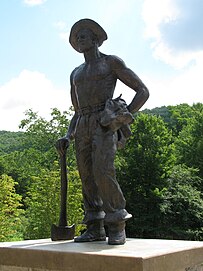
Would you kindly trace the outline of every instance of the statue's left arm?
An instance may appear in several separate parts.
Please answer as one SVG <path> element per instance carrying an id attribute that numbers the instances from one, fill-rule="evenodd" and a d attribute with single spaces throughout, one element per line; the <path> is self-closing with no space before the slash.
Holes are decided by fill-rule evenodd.
<path id="1" fill-rule="evenodd" d="M 121 59 L 115 56 L 112 56 L 111 63 L 113 72 L 115 73 L 116 78 L 135 91 L 136 93 L 132 101 L 128 106 L 128 110 L 132 113 L 136 112 L 142 107 L 149 97 L 149 92 L 147 88 L 138 76 L 130 69 L 129 69 Z"/>

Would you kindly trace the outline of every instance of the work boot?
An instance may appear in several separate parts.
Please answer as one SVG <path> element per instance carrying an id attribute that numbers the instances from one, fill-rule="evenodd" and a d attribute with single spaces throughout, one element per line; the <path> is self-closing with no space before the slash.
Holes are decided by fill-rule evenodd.
<path id="1" fill-rule="evenodd" d="M 74 241 L 77 242 L 84 242 L 101 241 L 105 241 L 106 239 L 106 235 L 104 227 L 104 223 L 103 220 L 93 220 L 95 221 L 88 222 L 87 225 L 87 230 L 80 236 L 74 238 Z"/>
<path id="2" fill-rule="evenodd" d="M 108 239 L 108 244 L 111 245 L 122 245 L 126 242 L 125 225 L 125 221 L 123 221 L 116 223 L 112 223 L 108 224 L 108 232 L 109 236 Z"/>

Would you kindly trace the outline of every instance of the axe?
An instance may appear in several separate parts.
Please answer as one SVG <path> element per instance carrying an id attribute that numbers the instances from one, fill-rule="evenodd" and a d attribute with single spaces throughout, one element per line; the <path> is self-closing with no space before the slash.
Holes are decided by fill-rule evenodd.
<path id="1" fill-rule="evenodd" d="M 68 227 L 67 214 L 67 202 L 68 182 L 67 172 L 66 157 L 66 152 L 62 153 L 58 153 L 60 154 L 60 165 L 61 173 L 60 171 L 61 177 L 61 196 L 60 209 L 59 226 L 52 224 L 51 229 L 51 239 L 52 241 L 65 240 L 70 240 L 74 238 L 75 230 L 75 225 L 69 226 Z"/>

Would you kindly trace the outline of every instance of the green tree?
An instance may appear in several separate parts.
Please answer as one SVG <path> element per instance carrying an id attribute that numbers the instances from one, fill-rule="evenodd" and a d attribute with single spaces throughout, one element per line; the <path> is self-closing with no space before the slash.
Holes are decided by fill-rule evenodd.
<path id="1" fill-rule="evenodd" d="M 38 176 L 40 173 L 42 168 L 46 167 L 46 165 L 44 159 L 43 153 L 31 147 L 31 148 L 23 150 L 24 151 L 16 151 L 0 156 L 0 162 L 1 174 L 5 173 L 10 176 L 17 181 L 16 186 L 15 184 L 16 192 L 19 194 L 23 196 L 23 201 L 26 196 L 26 193 L 28 188 L 30 184 L 30 180 L 32 176 Z"/>
<path id="2" fill-rule="evenodd" d="M 22 238 L 23 232 L 22 225 L 24 221 L 23 218 L 23 210 L 20 208 L 22 207 L 21 200 L 21 196 L 17 194 L 16 195 L 15 188 L 16 182 L 10 177 L 4 174 L 0 176 L 0 241 L 7 241 L 18 240 Z"/>
<path id="3" fill-rule="evenodd" d="M 10 153 L 14 151 L 21 150 L 24 148 L 23 143 L 22 145 L 24 134 L 25 133 L 19 132 L 14 132 L 4 131 L 0 131 L 0 155 L 7 153 Z"/>
<path id="4" fill-rule="evenodd" d="M 32 164 L 31 159 L 33 162 L 33 167 L 35 169 L 30 176 L 26 189 L 27 193 L 26 204 L 26 215 L 28 223 L 26 232 L 27 232 L 26 238 L 44 238 L 50 236 L 50 227 L 52 223 L 58 224 L 60 199 L 59 201 L 60 183 L 58 159 L 58 155 L 55 148 L 55 144 L 58 139 L 66 134 L 69 123 L 69 118 L 72 111 L 60 113 L 58 109 L 53 109 L 51 115 L 51 120 L 47 121 L 30 110 L 26 114 L 26 118 L 21 123 L 21 128 L 25 130 L 25 131 L 28 148 L 26 158 L 28 154 L 30 159 L 26 159 Z M 71 144 L 67 153 L 67 163 L 69 167 L 69 191 L 70 189 L 68 204 L 68 215 L 70 223 L 74 223 L 78 224 L 82 219 L 82 210 L 81 205 L 82 199 L 81 186 L 76 168 L 76 164 L 74 152 L 74 145 Z M 82 228 L 78 225 L 77 232 Z M 33 159 L 33 157 L 36 153 L 36 159 Z"/>
<path id="5" fill-rule="evenodd" d="M 168 183 L 168 189 L 164 191 L 162 195 L 163 201 L 161 205 L 162 216 L 162 220 L 164 230 L 163 235 L 165 238 L 176 239 L 199 240 L 203 240 L 203 201 L 200 190 L 198 189 L 202 181 L 197 175 L 197 170 L 187 167 L 183 165 L 179 165 L 174 167 L 167 181 Z"/>
<path id="6" fill-rule="evenodd" d="M 56 167 L 55 171 L 48 171 L 42 170 L 41 175 L 36 177 L 32 177 L 32 181 L 29 189 L 27 195 L 28 195 L 25 201 L 26 203 L 26 213 L 27 222 L 25 234 L 26 239 L 30 238 L 31 239 L 46 238 L 50 237 L 50 229 L 52 223 L 58 224 L 59 217 L 60 199 L 60 179 L 58 167 L 56 163 Z M 82 220 L 83 211 L 81 204 L 82 200 L 81 185 L 77 171 L 69 171 L 69 185 L 68 208 L 68 216 L 69 224 L 76 223 L 77 227 L 77 234 L 81 228 L 79 224 Z"/>
<path id="7" fill-rule="evenodd" d="M 69 119 L 71 112 L 61 112 L 55 108 L 56 109 L 52 109 L 50 122 L 41 117 L 36 113 L 31 110 L 28 110 L 25 115 L 25 119 L 21 121 L 20 129 L 24 130 L 21 144 L 24 146 L 23 150 L 17 150 L 13 152 L 4 154 L 0 156 L 0 172 L 1 174 L 5 173 L 12 177 L 19 182 L 17 186 L 16 185 L 17 192 L 23 196 L 23 200 L 25 198 L 27 189 L 30 185 L 30 178 L 33 176 L 38 176 L 42 169 L 52 170 L 54 166 L 55 161 L 58 161 L 58 155 L 55 148 L 55 144 L 58 139 L 66 134 L 66 131 L 69 124 Z M 72 143 L 68 152 L 68 164 L 75 166 L 76 164 L 74 153 L 74 146 Z"/>
<path id="8" fill-rule="evenodd" d="M 142 237 L 146 238 L 153 237 L 159 237 L 161 215 L 160 206 L 162 199 L 162 194 L 166 187 L 166 179 L 174 163 L 172 136 L 161 118 L 152 115 L 142 114 L 138 114 L 132 127 L 132 135 L 126 147 L 119 155 L 123 165 L 119 165 L 118 176 L 127 201 L 127 208 L 130 213 L 132 213 L 133 217 L 128 223 L 127 231 L 129 236 L 134 237 Z"/>
<path id="9" fill-rule="evenodd" d="M 171 113 L 169 109 L 171 107 L 161 106 L 163 107 L 158 107 L 151 109 L 145 109 L 141 112 L 149 115 L 154 115 L 158 117 L 158 116 L 162 118 L 166 124 L 169 124 L 171 121 Z"/>
<path id="10" fill-rule="evenodd" d="M 26 221 L 26 230 L 24 236 L 26 238 L 44 238 L 50 236 L 50 226 L 53 222 L 58 224 L 60 199 L 59 201 L 60 186 L 59 167 L 58 162 L 59 158 L 55 148 L 55 144 L 58 139 L 66 134 L 67 128 L 69 124 L 69 118 L 72 112 L 61 112 L 54 108 L 51 113 L 51 118 L 49 122 L 31 110 L 28 110 L 25 117 L 20 126 L 23 131 L 22 143 L 24 150 L 18 149 L 13 152 L 4 153 L 0 157 L 0 171 L 8 174 L 19 182 L 14 184 L 16 189 L 23 197 L 23 203 L 27 220 Z M 69 168 L 70 189 L 68 209 L 69 208 L 68 214 L 70 222 L 78 224 L 82 219 L 82 210 L 81 205 L 82 199 L 81 186 L 76 169 L 76 164 L 74 152 L 74 144 L 71 144 L 68 150 L 67 161 Z M 76 230 L 79 231 L 81 227 L 79 225 Z"/>
<path id="11" fill-rule="evenodd" d="M 51 169 L 54 161 L 58 159 L 57 154 L 55 148 L 55 144 L 58 139 L 66 134 L 69 123 L 69 119 L 71 114 L 71 110 L 70 112 L 65 111 L 61 113 L 58 109 L 54 108 L 51 113 L 51 117 L 50 122 L 41 117 L 36 113 L 29 109 L 25 114 L 26 118 L 23 120 L 21 122 L 20 128 L 25 131 L 26 136 L 24 145 L 29 149 L 31 148 L 43 153 L 43 159 L 44 163 L 43 167 Z"/>
<path id="12" fill-rule="evenodd" d="M 198 103 L 191 106 L 187 104 L 182 104 L 174 106 L 168 106 L 169 114 L 170 112 L 170 117 L 169 128 L 172 129 L 174 136 L 178 136 L 178 135 L 187 125 L 194 116 L 196 112 L 201 111 L 202 111 L 203 105 L 203 104 L 199 103 Z"/>
<path id="13" fill-rule="evenodd" d="M 183 163 L 187 165 L 189 167 L 194 167 L 198 169 L 199 169 L 199 175 L 203 180 L 203 105 L 198 105 L 200 106 L 197 106 L 192 118 L 188 120 L 188 124 L 183 129 L 180 133 L 179 136 L 175 142 L 178 161 L 179 163 Z M 203 187 L 203 183 L 202 182 L 202 187 Z M 202 191 L 203 193 L 203 188 L 202 189 L 201 187 Z"/>

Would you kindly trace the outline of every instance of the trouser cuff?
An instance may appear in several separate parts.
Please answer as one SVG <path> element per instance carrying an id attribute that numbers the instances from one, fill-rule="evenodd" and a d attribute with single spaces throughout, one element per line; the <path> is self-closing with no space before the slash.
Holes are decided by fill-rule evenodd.
<path id="1" fill-rule="evenodd" d="M 122 210 L 114 211 L 116 212 L 107 213 L 104 219 L 106 225 L 107 224 L 114 223 L 118 223 L 122 221 L 125 221 L 131 218 L 132 216 L 132 215 L 128 213 L 125 209 L 120 209 Z"/>
<path id="2" fill-rule="evenodd" d="M 86 224 L 92 221 L 97 220 L 104 220 L 105 214 L 105 212 L 103 211 L 90 211 L 86 212 L 86 213 L 82 222 L 84 224 Z"/>

